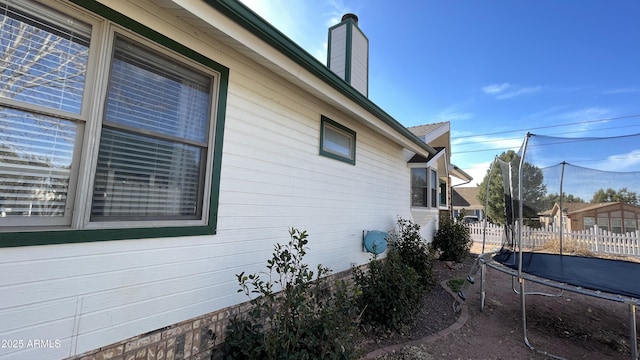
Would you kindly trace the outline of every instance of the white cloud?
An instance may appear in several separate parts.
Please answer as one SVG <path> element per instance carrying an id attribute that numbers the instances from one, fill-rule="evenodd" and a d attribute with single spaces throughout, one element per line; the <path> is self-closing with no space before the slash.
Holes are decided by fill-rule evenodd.
<path id="1" fill-rule="evenodd" d="M 453 121 L 458 120 L 467 120 L 473 117 L 475 115 L 472 113 L 459 112 L 451 111 L 443 111 L 433 117 L 432 116 L 433 122 Z"/>
<path id="2" fill-rule="evenodd" d="M 632 171 L 636 171 L 640 166 L 640 149 L 636 149 L 624 154 L 619 154 L 608 156 L 607 160 L 597 163 L 595 163 L 589 166 L 598 169 L 606 171 L 614 171 L 619 172 Z"/>
<path id="3" fill-rule="evenodd" d="M 491 150 L 496 152 L 497 155 L 507 150 L 507 149 L 518 150 L 524 141 L 524 136 L 520 137 L 513 137 L 507 138 L 483 136 L 464 136 L 466 137 L 452 140 L 452 146 L 456 145 L 454 152 L 465 152 L 473 150 L 472 152 L 478 152 Z"/>
<path id="4" fill-rule="evenodd" d="M 576 125 L 576 127 L 572 129 L 572 131 L 579 132 L 583 132 L 588 131 L 600 124 L 608 122 L 609 121 L 605 119 L 612 113 L 609 109 L 597 107 L 591 107 L 564 113 L 559 115 L 559 118 L 564 119 L 573 123 L 584 122 L 589 122 Z M 598 120 L 602 119 L 601 121 L 593 122 L 594 120 Z"/>
<path id="5" fill-rule="evenodd" d="M 536 86 L 534 87 L 530 87 L 520 88 L 516 90 L 504 93 L 501 93 L 496 96 L 496 99 L 507 99 L 522 95 L 538 92 L 542 90 L 542 86 Z"/>
<path id="6" fill-rule="evenodd" d="M 496 99 L 500 100 L 507 99 L 527 94 L 538 92 L 542 90 L 541 86 L 524 87 L 511 85 L 511 84 L 506 82 L 501 84 L 493 84 L 482 87 L 481 89 L 485 94 L 495 96 Z"/>
<path id="7" fill-rule="evenodd" d="M 482 91 L 486 94 L 495 95 L 495 94 L 499 94 L 506 90 L 510 88 L 512 86 L 508 83 L 504 83 L 500 84 L 493 84 L 482 87 Z"/>
<path id="8" fill-rule="evenodd" d="M 610 112 L 607 108 L 593 107 L 588 107 L 590 108 L 585 108 L 562 114 L 562 117 L 569 120 L 578 121 L 586 121 L 599 119 L 607 116 Z"/>
<path id="9" fill-rule="evenodd" d="M 330 15 L 325 24 L 326 27 L 330 27 L 337 24 L 341 21 L 343 15 L 347 13 L 353 12 L 349 7 L 345 5 L 343 1 L 339 0 L 332 0 L 325 2 L 329 7 L 328 15 Z"/>
<path id="10" fill-rule="evenodd" d="M 300 15 L 303 11 L 303 7 L 297 6 L 298 2 L 287 2 L 280 0 L 272 0 L 268 1 L 260 0 L 239 0 L 284 34 L 296 41 L 296 38 L 299 37 L 300 33 L 299 21 L 295 15 Z"/>
<path id="11" fill-rule="evenodd" d="M 556 106 L 552 106 L 534 113 L 527 115 L 526 118 L 536 120 L 541 120 L 550 119 L 556 118 L 561 111 L 564 111 L 569 105 L 558 105 Z"/>
<path id="12" fill-rule="evenodd" d="M 626 88 L 620 88 L 608 90 L 607 90 L 602 93 L 606 95 L 625 94 L 629 94 L 640 93 L 640 87 L 630 87 Z"/>
<path id="13" fill-rule="evenodd" d="M 473 182 L 464 186 L 474 186 L 481 182 L 495 157 L 509 150 L 518 151 L 524 141 L 524 137 L 512 138 L 506 138 L 484 136 L 468 137 L 451 140 L 452 154 L 451 162 L 473 177 Z"/>
<path id="14" fill-rule="evenodd" d="M 473 164 L 469 167 L 461 169 L 468 174 L 474 179 L 471 182 L 460 186 L 463 187 L 473 187 L 482 182 L 483 178 L 485 177 L 486 173 L 490 166 L 492 162 L 482 162 Z M 454 178 L 453 185 L 459 185 L 460 181 Z"/>
<path id="15" fill-rule="evenodd" d="M 327 31 L 329 27 L 338 24 L 341 20 L 342 15 L 352 11 L 340 0 L 333 0 L 324 2 L 316 1 L 262 0 L 239 0 L 304 49 L 322 63 L 326 63 L 327 53 Z"/>

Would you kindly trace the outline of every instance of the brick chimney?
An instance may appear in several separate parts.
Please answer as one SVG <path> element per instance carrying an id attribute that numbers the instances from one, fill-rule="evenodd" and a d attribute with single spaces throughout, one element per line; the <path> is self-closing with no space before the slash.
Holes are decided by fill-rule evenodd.
<path id="1" fill-rule="evenodd" d="M 348 13 L 343 16 L 340 23 L 329 28 L 327 67 L 342 78 L 357 90 L 368 97 L 368 53 L 369 43 L 367 38 L 358 26 L 358 17 L 354 14 Z"/>

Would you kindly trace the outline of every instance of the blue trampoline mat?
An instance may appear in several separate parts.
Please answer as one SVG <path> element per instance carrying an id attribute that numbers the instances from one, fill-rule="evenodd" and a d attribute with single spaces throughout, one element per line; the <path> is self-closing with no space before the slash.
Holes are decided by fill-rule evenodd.
<path id="1" fill-rule="evenodd" d="M 523 252 L 522 271 L 529 274 L 582 288 L 640 299 L 640 263 L 627 261 L 566 255 Z M 518 270 L 518 252 L 503 251 L 493 256 L 494 260 L 514 270 Z"/>

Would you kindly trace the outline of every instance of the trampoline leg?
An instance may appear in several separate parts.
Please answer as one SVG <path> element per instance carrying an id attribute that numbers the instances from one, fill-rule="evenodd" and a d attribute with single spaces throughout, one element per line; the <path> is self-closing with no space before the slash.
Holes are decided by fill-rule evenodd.
<path id="1" fill-rule="evenodd" d="M 521 308 L 521 316 L 523 331 L 523 338 L 526 345 L 532 350 L 536 350 L 534 346 L 529 342 L 527 335 L 527 331 L 526 310 L 526 305 L 525 298 L 526 300 L 525 286 L 525 282 L 523 278 L 519 276 L 518 281 L 520 285 Z"/>
<path id="2" fill-rule="evenodd" d="M 636 307 L 635 303 L 629 303 L 629 310 L 630 332 L 630 338 L 631 356 L 633 360 L 638 360 L 638 347 L 637 340 L 636 317 Z"/>
<path id="3" fill-rule="evenodd" d="M 481 290 L 480 309 L 481 313 L 484 309 L 485 303 L 485 291 L 486 271 L 486 265 L 483 261 L 481 264 Z"/>

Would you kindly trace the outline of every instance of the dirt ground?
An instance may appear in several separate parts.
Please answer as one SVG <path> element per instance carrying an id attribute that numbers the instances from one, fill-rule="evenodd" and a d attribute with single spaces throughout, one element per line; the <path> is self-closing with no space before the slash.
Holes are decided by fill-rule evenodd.
<path id="1" fill-rule="evenodd" d="M 547 297 L 530 295 L 526 296 L 527 334 L 529 341 L 538 351 L 529 349 L 523 340 L 520 296 L 513 292 L 511 276 L 488 267 L 486 279 L 486 299 L 484 311 L 480 312 L 480 276 L 478 272 L 476 283 L 466 290 L 466 310 L 459 314 L 453 311 L 453 298 L 450 293 L 436 289 L 427 297 L 424 310 L 417 315 L 415 323 L 403 334 L 376 339 L 377 344 L 369 343 L 367 359 L 427 359 L 548 359 L 553 357 L 538 352 L 547 352 L 563 359 L 631 359 L 629 335 L 629 305 L 565 291 L 561 297 Z M 446 279 L 465 278 L 476 256 L 472 255 L 464 264 L 437 263 L 434 270 L 439 282 Z M 525 290 L 557 293 L 559 290 L 528 282 Z M 451 325 L 459 328 L 452 331 Z"/>

